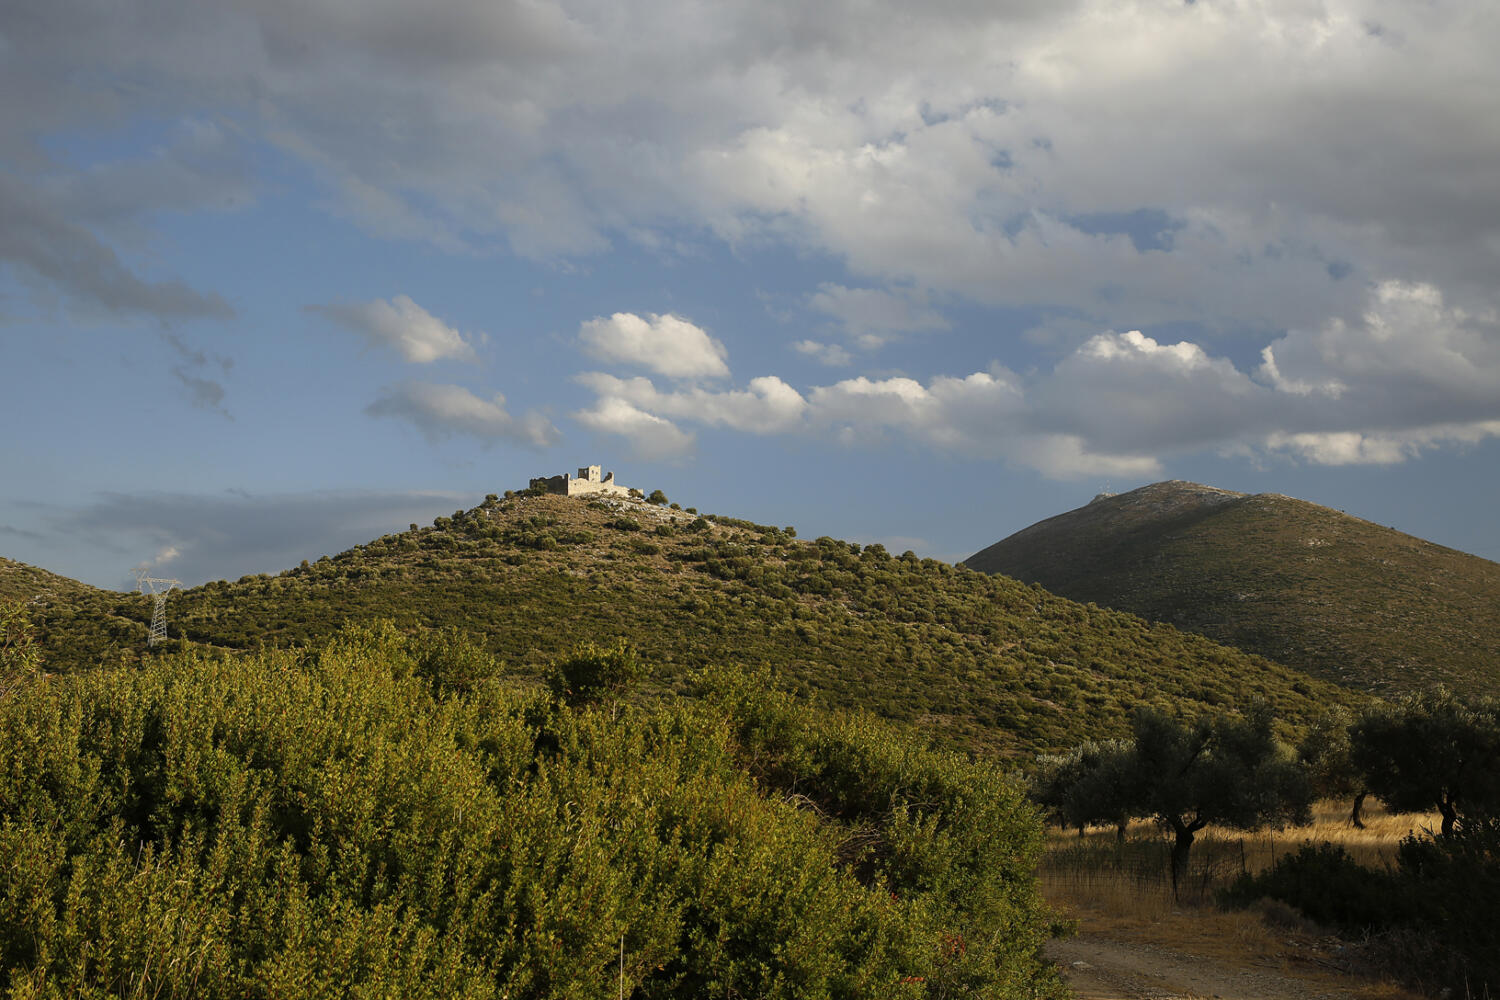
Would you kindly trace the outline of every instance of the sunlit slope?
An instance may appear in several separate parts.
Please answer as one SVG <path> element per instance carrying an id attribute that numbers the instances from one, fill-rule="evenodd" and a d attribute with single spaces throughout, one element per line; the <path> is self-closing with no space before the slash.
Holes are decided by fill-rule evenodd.
<path id="1" fill-rule="evenodd" d="M 1270 699 L 1289 723 L 1353 695 L 1293 670 L 1127 614 L 1086 606 L 1005 578 L 832 539 L 795 540 L 785 530 L 646 506 L 547 497 L 499 500 L 286 572 L 200 586 L 171 597 L 170 634 L 217 647 L 240 649 L 313 643 L 347 621 L 389 616 L 405 629 L 455 625 L 482 637 L 490 648 L 521 671 L 534 670 L 581 640 L 627 640 L 661 668 L 660 684 L 674 687 L 693 668 L 714 664 L 767 665 L 783 683 L 837 707 L 861 707 L 917 725 L 942 744 L 1011 755 L 1064 747 L 1084 737 L 1122 733 L 1130 709 L 1148 703 L 1189 710 L 1243 705 L 1253 698 Z M 144 596 L 97 593 L 81 606 L 56 610 L 47 635 L 54 670 L 139 655 L 150 608 Z"/>
<path id="2" fill-rule="evenodd" d="M 1107 498 L 1033 525 L 970 557 L 964 564 L 978 570 L 1016 577 L 1080 601 L 1090 601 L 1172 624 L 1341 682 L 1379 692 L 1404 692 L 1440 682 L 1465 691 L 1493 693 L 1500 678 L 1500 564 L 1438 545 L 1317 505 L 1277 494 L 1244 495 L 1183 482 L 1165 482 Z"/>
<path id="3" fill-rule="evenodd" d="M 62 600 L 73 600 L 96 590 L 85 584 L 18 561 L 0 557 L 0 600 L 31 602 L 35 601 L 39 603 Z"/>

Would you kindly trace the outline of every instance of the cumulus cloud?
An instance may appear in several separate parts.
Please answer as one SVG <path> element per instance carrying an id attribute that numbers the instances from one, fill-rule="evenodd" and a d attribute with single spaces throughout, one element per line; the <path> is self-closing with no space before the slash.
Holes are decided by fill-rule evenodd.
<path id="1" fill-rule="evenodd" d="M 1476 313 L 1449 305 L 1432 286 L 1389 281 L 1371 287 L 1359 321 L 1334 319 L 1313 330 L 1288 332 L 1264 348 L 1261 366 L 1249 372 L 1195 342 L 1161 342 L 1138 331 L 1096 333 L 1048 369 L 1021 376 L 999 365 L 964 376 L 852 378 L 799 390 L 774 375 L 753 379 L 743 389 L 663 391 L 647 378 L 624 379 L 599 372 L 578 376 L 602 400 L 628 405 L 636 414 L 661 415 L 691 424 L 756 433 L 818 434 L 848 445 L 872 446 L 896 438 L 959 455 L 1003 459 L 1063 478 L 1100 474 L 1141 477 L 1159 471 L 1164 456 L 1206 451 L 1259 452 L 1325 465 L 1396 464 L 1435 446 L 1473 444 L 1500 433 L 1500 323 L 1493 312 Z"/>
<path id="2" fill-rule="evenodd" d="M 1296 393 L 1321 385 L 1327 395 L 1351 394 L 1345 412 L 1363 408 L 1362 419 L 1370 420 L 1372 403 L 1400 423 L 1417 424 L 1466 416 L 1481 418 L 1495 415 L 1500 399 L 1500 316 L 1492 305 L 1476 311 L 1447 303 L 1441 290 L 1426 282 L 1384 281 L 1373 288 L 1357 320 L 1335 317 L 1313 330 L 1293 330 L 1267 347 L 1261 372 L 1268 382 Z"/>
<path id="3" fill-rule="evenodd" d="M 356 304 L 321 304 L 306 306 L 307 311 L 320 315 L 361 336 L 373 345 L 395 349 L 408 363 L 425 364 L 445 359 L 473 362 L 478 361 L 472 343 L 457 330 L 431 314 L 403 293 L 388 301 L 380 300 Z"/>
<path id="4" fill-rule="evenodd" d="M 139 573 L 154 569 L 160 569 L 178 559 L 182 553 L 181 549 L 175 544 L 167 544 L 159 549 L 153 558 L 142 561 L 132 568 L 132 572 Z"/>
<path id="5" fill-rule="evenodd" d="M 1162 343 L 1137 331 L 1101 333 L 1085 342 L 1044 376 L 1033 379 L 1029 394 L 1035 422 L 1050 431 L 1079 435 L 1099 450 L 1151 454 L 1162 454 L 1239 438 L 1265 417 L 1264 404 L 1270 395 L 1226 359 L 1211 357 L 1203 347 L 1192 342 Z"/>
<path id="6" fill-rule="evenodd" d="M 1274 432 L 1266 437 L 1265 446 L 1271 451 L 1288 452 L 1319 465 L 1388 465 L 1401 463 L 1429 448 L 1452 444 L 1473 445 L 1488 437 L 1500 437 L 1500 419 L 1457 425 L 1444 425 L 1391 432 Z"/>
<path id="7" fill-rule="evenodd" d="M 724 346 L 693 323 L 670 314 L 649 314 L 644 318 L 633 313 L 617 312 L 607 318 L 597 317 L 580 324 L 579 340 L 587 352 L 598 358 L 640 366 L 670 377 L 725 376 L 729 374 Z"/>
<path id="8" fill-rule="evenodd" d="M 618 399 L 644 410 L 688 419 L 707 426 L 720 426 L 751 433 L 766 434 L 790 430 L 798 424 L 808 404 L 799 393 L 779 377 L 765 376 L 751 379 L 744 390 L 713 391 L 698 387 L 675 391 L 661 391 L 648 379 L 641 377 L 625 379 L 602 373 L 584 373 L 576 378 L 603 399 Z"/>
<path id="9" fill-rule="evenodd" d="M 694 445 L 694 437 L 678 428 L 673 422 L 658 415 L 647 412 L 619 397 L 606 396 L 600 398 L 593 407 L 575 413 L 574 417 L 585 426 L 598 432 L 622 436 L 628 439 L 630 451 L 635 457 L 645 460 L 657 460 L 680 457 L 691 452 Z"/>
<path id="10" fill-rule="evenodd" d="M 46 157 L 35 136 L 102 117 L 195 115 L 208 104 L 315 169 L 342 212 L 379 233 L 469 251 L 501 246 L 539 255 L 595 253 L 620 240 L 707 228 L 734 243 L 766 239 L 837 257 L 876 284 L 942 290 L 985 301 L 1073 306 L 1109 323 L 1106 306 L 1126 307 L 1133 325 L 1165 319 L 1264 321 L 1270 327 L 1314 323 L 1349 303 L 1343 277 L 1412 273 L 1447 289 L 1485 290 L 1500 252 L 1500 180 L 1489 166 L 1500 158 L 1500 71 L 1492 58 L 1500 17 L 1493 5 L 1360 0 L 1323 5 L 1284 0 L 1253 4 L 962 4 L 832 3 L 726 2 L 686 19 L 675 4 L 602 5 L 447 3 L 414 17 L 397 6 L 351 12 L 332 0 L 290 5 L 206 5 L 177 0 L 97 19 L 86 0 L 55 0 L 14 29 L 0 81 L 9 95 L 1 153 L 39 174 Z M 102 91 L 97 80 L 129 77 L 133 87 Z"/>
<path id="11" fill-rule="evenodd" d="M 386 389 L 378 399 L 365 409 L 370 416 L 400 418 L 413 425 L 432 442 L 454 435 L 467 435 L 485 442 L 505 442 L 539 448 L 555 443 L 561 435 L 546 417 L 535 411 L 529 411 L 519 417 L 512 416 L 506 408 L 504 395 L 496 394 L 485 400 L 462 386 L 411 381 Z"/>

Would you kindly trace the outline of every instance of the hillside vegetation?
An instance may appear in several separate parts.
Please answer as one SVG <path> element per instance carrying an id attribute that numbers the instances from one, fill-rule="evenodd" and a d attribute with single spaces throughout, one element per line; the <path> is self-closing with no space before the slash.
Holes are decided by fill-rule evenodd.
<path id="1" fill-rule="evenodd" d="M 56 606 L 64 606 L 90 597 L 105 598 L 113 595 L 82 583 L 21 562 L 0 557 L 0 601 L 14 601 L 29 602 L 34 600 Z"/>
<path id="2" fill-rule="evenodd" d="M 318 650 L 240 655 L 194 651 L 34 681 L 0 699 L 0 989 L 7 997 L 140 997 L 671 998 L 1057 997 L 1055 974 L 1038 953 L 1049 926 L 1034 883 L 1041 832 L 1034 812 L 997 767 L 933 752 L 868 717 L 814 712 L 768 690 L 764 679 L 722 670 L 694 678 L 695 698 L 622 705 L 573 699 L 505 684 L 501 669 L 439 638 L 411 639 L 380 623 L 343 629 Z"/>
<path id="3" fill-rule="evenodd" d="M 1248 650 L 1341 683 L 1385 694 L 1412 691 L 1440 682 L 1460 691 L 1488 694 L 1500 680 L 1500 564 L 1453 550 L 1314 504 L 1279 495 L 1245 495 L 1174 480 L 1099 499 L 1086 506 L 1037 523 L 971 556 L 964 565 L 1036 583 L 1073 599 L 1125 610 Z"/>
<path id="4" fill-rule="evenodd" d="M 1066 748 L 1085 738 L 1125 734 L 1129 711 L 1140 704 L 1191 713 L 1267 700 L 1286 726 L 1308 722 L 1330 704 L 1352 700 L 1348 692 L 1277 664 L 1123 613 L 1086 606 L 1004 578 L 828 538 L 805 542 L 784 529 L 635 503 L 554 497 L 496 499 L 281 574 L 216 582 L 171 595 L 170 634 L 198 645 L 243 651 L 319 643 L 347 621 L 391 618 L 405 631 L 455 626 L 475 635 L 517 675 L 533 674 L 579 640 L 627 641 L 659 667 L 658 688 L 678 689 L 691 669 L 717 664 L 768 667 L 780 683 L 833 707 L 865 709 L 916 725 L 943 746 L 1018 756 Z M 146 597 L 94 591 L 44 608 L 42 643 L 49 670 L 62 671 L 140 658 L 151 607 Z"/>

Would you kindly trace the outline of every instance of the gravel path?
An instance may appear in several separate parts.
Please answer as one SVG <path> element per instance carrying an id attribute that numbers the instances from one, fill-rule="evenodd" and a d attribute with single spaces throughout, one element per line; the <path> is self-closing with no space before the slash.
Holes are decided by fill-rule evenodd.
<path id="1" fill-rule="evenodd" d="M 1149 945 L 1108 939 L 1086 934 L 1050 942 L 1046 949 L 1050 958 L 1059 964 L 1079 1000 L 1194 1000 L 1213 997 L 1222 1000 L 1353 1000 L 1360 995 L 1319 981 L 1316 977 L 1300 978 L 1272 968 L 1233 968 L 1211 959 Z"/>

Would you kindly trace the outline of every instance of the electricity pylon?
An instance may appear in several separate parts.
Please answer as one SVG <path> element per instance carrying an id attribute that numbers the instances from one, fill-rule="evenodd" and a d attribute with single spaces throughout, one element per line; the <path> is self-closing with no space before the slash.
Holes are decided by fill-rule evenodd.
<path id="1" fill-rule="evenodd" d="M 181 587 L 180 580 L 155 578 L 146 575 L 147 570 L 137 570 L 137 591 L 151 594 L 154 599 L 154 607 L 148 635 L 148 647 L 153 647 L 167 638 L 166 631 L 165 606 L 168 594 L 173 587 Z"/>

